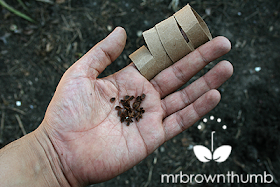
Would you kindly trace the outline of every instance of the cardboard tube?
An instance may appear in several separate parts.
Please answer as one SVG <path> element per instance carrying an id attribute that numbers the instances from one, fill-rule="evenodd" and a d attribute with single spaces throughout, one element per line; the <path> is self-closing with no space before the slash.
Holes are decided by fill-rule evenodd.
<path id="1" fill-rule="evenodd" d="M 174 17 L 172 16 L 157 24 L 155 27 L 159 36 L 161 42 L 165 50 L 170 58 L 173 62 L 176 62 L 192 51 L 191 46 L 188 45 L 182 34 Z"/>
<path id="2" fill-rule="evenodd" d="M 143 33 L 144 38 L 149 49 L 147 49 L 144 45 L 129 56 L 134 63 L 137 68 L 143 76 L 150 80 L 159 73 L 163 70 L 179 60 L 192 51 L 196 48 L 203 44 L 212 39 L 211 34 L 206 24 L 198 14 L 188 4 L 172 16 L 165 20 L 159 23 L 153 28 Z"/>
<path id="3" fill-rule="evenodd" d="M 160 69 L 164 69 L 168 67 L 173 64 L 172 60 L 170 59 L 165 50 L 161 42 L 157 32 L 155 28 L 154 27 L 142 33 L 145 41 L 147 45 L 149 50 L 156 61 L 158 62 L 157 65 Z"/>
<path id="4" fill-rule="evenodd" d="M 155 60 L 149 51 L 145 46 L 143 46 L 137 50 L 128 57 L 134 62 L 134 63 L 137 68 L 140 72 L 146 79 L 150 80 L 162 70 L 157 64 Z"/>
<path id="5" fill-rule="evenodd" d="M 212 39 L 211 33 L 210 32 L 206 24 L 203 20 L 194 9 L 191 8 L 189 4 L 174 14 L 174 16 L 176 20 L 187 36 L 194 48 L 196 48 L 203 44 Z"/>

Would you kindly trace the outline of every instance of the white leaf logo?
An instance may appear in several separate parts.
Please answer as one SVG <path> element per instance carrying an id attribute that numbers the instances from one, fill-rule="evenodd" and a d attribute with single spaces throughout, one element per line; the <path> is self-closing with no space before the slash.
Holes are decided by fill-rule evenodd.
<path id="1" fill-rule="evenodd" d="M 206 162 L 208 162 L 213 159 L 214 161 L 219 162 L 223 162 L 228 158 L 230 154 L 232 149 L 231 146 L 227 145 L 224 145 L 217 148 L 214 152 L 213 151 L 213 135 L 215 132 L 216 131 L 212 131 L 211 140 L 212 147 L 211 145 L 211 151 L 207 148 L 206 147 L 201 145 L 197 145 L 193 147 L 194 152 L 198 160 L 205 163 Z M 212 158 L 212 151 L 213 153 L 213 156 Z"/>
<path id="2" fill-rule="evenodd" d="M 231 148 L 232 150 L 231 146 L 227 145 L 224 145 L 220 147 L 215 150 L 213 154 L 213 160 L 215 160 L 217 162 L 224 162 L 229 156 L 231 152 Z"/>
<path id="3" fill-rule="evenodd" d="M 202 162 L 210 162 L 208 161 L 212 160 L 212 154 L 210 150 L 204 146 L 200 145 L 197 145 L 193 147 L 194 152 L 198 160 Z"/>

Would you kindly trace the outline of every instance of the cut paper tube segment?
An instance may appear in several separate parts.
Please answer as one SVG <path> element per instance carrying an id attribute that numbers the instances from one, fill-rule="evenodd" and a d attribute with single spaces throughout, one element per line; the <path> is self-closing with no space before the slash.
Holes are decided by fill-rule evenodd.
<path id="1" fill-rule="evenodd" d="M 144 46 L 135 51 L 134 53 L 129 56 L 137 68 L 144 77 L 150 80 L 159 73 L 166 68 L 170 66 L 201 45 L 212 39 L 211 34 L 206 24 L 200 16 L 188 4 L 172 16 L 163 21 L 159 23 L 154 27 L 144 32 L 143 33 L 144 38 L 147 45 L 148 49 Z"/>
<path id="2" fill-rule="evenodd" d="M 149 50 L 156 61 L 160 63 L 156 63 L 157 65 L 160 69 L 164 69 L 168 67 L 173 64 L 172 60 L 170 59 L 165 50 L 161 42 L 156 29 L 154 27 L 142 33 L 145 41 L 147 45 Z"/>
<path id="3" fill-rule="evenodd" d="M 194 9 L 191 8 L 189 4 L 174 14 L 174 16 L 176 20 L 182 29 L 186 34 L 187 36 L 194 48 L 196 48 L 203 44 L 212 39 L 211 33 L 210 32 L 206 24 L 203 20 Z"/>
<path id="4" fill-rule="evenodd" d="M 149 51 L 145 46 L 143 46 L 137 50 L 128 57 L 134 62 L 134 63 L 137 68 L 144 77 L 149 80 L 153 78 L 157 73 L 161 71 L 155 60 Z"/>
<path id="5" fill-rule="evenodd" d="M 164 47 L 165 50 L 173 62 L 176 62 L 186 55 L 192 51 L 191 47 L 188 45 L 186 40 L 185 40 L 175 19 L 173 16 L 172 16 L 157 24 L 155 27 L 159 36 L 161 42 Z"/>

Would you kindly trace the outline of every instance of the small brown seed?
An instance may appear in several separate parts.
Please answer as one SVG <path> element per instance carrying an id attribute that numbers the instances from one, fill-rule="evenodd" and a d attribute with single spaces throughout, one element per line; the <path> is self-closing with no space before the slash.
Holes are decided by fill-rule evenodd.
<path id="1" fill-rule="evenodd" d="M 116 110 L 120 110 L 123 109 L 119 106 L 116 106 L 115 108 Z"/>
<path id="2" fill-rule="evenodd" d="M 136 101 L 137 101 L 141 102 L 141 96 L 137 96 Z"/>
<path id="3" fill-rule="evenodd" d="M 131 97 L 127 100 L 130 101 L 134 99 L 134 96 L 129 96 Z"/>
<path id="4" fill-rule="evenodd" d="M 130 110 L 130 107 L 126 106 L 123 107 L 127 110 Z"/>
<path id="5" fill-rule="evenodd" d="M 111 104 L 112 103 L 116 100 L 115 99 L 114 97 L 110 99 Z"/>
<path id="6" fill-rule="evenodd" d="M 141 97 L 142 100 L 145 99 L 146 95 L 144 94 L 142 94 Z"/>
<path id="7" fill-rule="evenodd" d="M 133 111 L 132 112 L 131 110 L 130 115 L 132 118 L 135 116 L 135 112 Z"/>
<path id="8" fill-rule="evenodd" d="M 123 100 L 122 105 L 125 106 L 130 107 L 130 104 L 128 102 L 124 101 Z"/>
<path id="9" fill-rule="evenodd" d="M 122 112 L 121 110 L 118 110 L 118 116 L 121 116 Z"/>
<path id="10" fill-rule="evenodd" d="M 124 100 L 128 100 L 130 97 L 131 96 L 127 95 L 124 97 Z"/>
<path id="11" fill-rule="evenodd" d="M 133 108 L 137 110 L 139 108 L 140 104 L 140 102 L 134 102 L 133 104 Z"/>

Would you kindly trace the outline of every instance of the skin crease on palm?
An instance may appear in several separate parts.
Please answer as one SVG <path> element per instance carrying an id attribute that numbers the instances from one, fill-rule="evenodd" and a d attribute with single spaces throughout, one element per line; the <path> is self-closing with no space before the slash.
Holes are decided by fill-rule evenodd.
<path id="1" fill-rule="evenodd" d="M 170 67 L 164 70 L 149 82 L 139 72 L 132 63 L 117 73 L 101 79 L 96 78 L 100 73 L 120 55 L 124 48 L 126 40 L 126 34 L 123 28 L 118 27 L 105 39 L 99 43 L 67 70 L 63 76 L 49 105 L 42 123 L 37 130 L 37 134 L 42 134 L 48 138 L 56 153 L 54 157 L 62 169 L 64 175 L 72 186 L 78 186 L 105 181 L 110 179 L 131 168 L 142 160 L 162 144 L 191 126 L 204 115 L 214 108 L 220 100 L 220 94 L 216 89 L 232 75 L 233 71 L 232 65 L 227 61 L 221 61 L 211 70 L 202 77 L 180 91 L 176 91 L 207 64 L 230 51 L 231 46 L 229 41 L 223 37 L 218 37 L 200 47 Z M 141 105 L 146 111 L 139 122 L 135 121 L 128 126 L 120 122 L 115 106 L 119 105 L 119 101 L 126 95 L 138 96 L 143 93 L 147 95 Z M 114 103 L 109 102 L 112 97 L 116 98 Z"/>

